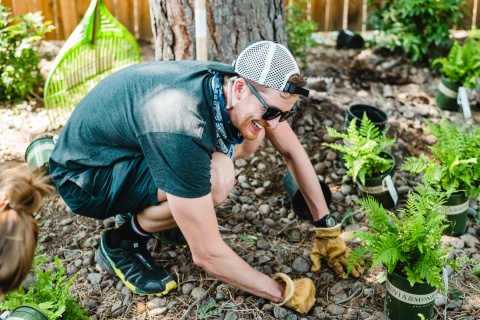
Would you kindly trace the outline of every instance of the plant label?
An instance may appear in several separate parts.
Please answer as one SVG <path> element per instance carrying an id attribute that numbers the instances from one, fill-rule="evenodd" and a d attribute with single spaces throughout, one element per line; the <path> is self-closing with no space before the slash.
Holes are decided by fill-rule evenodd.
<path id="1" fill-rule="evenodd" d="M 394 202 L 395 206 L 397 205 L 398 201 L 398 194 L 393 183 L 392 179 L 390 175 L 387 175 L 384 179 L 384 181 L 382 182 L 386 183 L 388 191 L 389 191 L 391 197 Z"/>
<path id="2" fill-rule="evenodd" d="M 469 103 L 467 92 L 465 87 L 459 87 L 458 91 L 457 102 L 458 104 L 462 106 L 463 111 L 465 119 L 471 118 L 471 109 Z"/>

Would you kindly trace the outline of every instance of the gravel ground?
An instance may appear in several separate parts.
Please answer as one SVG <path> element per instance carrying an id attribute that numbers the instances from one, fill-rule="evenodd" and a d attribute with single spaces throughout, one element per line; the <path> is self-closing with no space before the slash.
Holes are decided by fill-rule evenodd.
<path id="1" fill-rule="evenodd" d="M 368 271 L 359 279 L 337 279 L 325 263 L 318 273 L 311 273 L 309 255 L 312 245 L 313 232 L 310 223 L 296 220 L 282 182 L 286 167 L 279 155 L 268 142 L 264 142 L 258 151 L 248 158 L 236 161 L 236 184 L 225 203 L 216 209 L 221 234 L 225 242 L 246 261 L 256 269 L 270 275 L 279 272 L 287 273 L 293 278 L 312 277 L 317 289 L 316 305 L 307 316 L 302 317 L 288 309 L 271 305 L 266 301 L 224 284 L 194 265 L 188 249 L 176 249 L 164 246 L 152 239 L 148 244 L 158 262 L 168 268 L 177 280 L 178 289 L 161 298 L 151 298 L 134 295 L 115 277 L 107 274 L 97 265 L 94 256 L 103 232 L 114 225 L 113 219 L 98 221 L 73 215 L 58 194 L 50 196 L 37 218 L 40 229 L 40 251 L 51 257 L 58 255 L 67 267 L 68 275 L 79 274 L 70 290 L 88 310 L 91 319 L 196 319 L 199 306 L 210 302 L 215 303 L 220 314 L 209 318 L 227 319 L 386 319 L 382 314 L 385 285 L 378 282 L 377 276 L 386 271 L 379 267 Z M 362 103 L 377 106 L 388 114 L 389 136 L 398 136 L 393 151 L 398 169 L 406 157 L 428 151 L 427 146 L 435 142 L 433 137 L 426 134 L 423 119 L 438 121 L 441 115 L 435 104 L 434 97 L 439 78 L 427 69 L 413 67 L 401 58 L 367 50 L 361 51 L 338 51 L 333 48 L 322 46 L 309 51 L 307 74 L 311 91 L 310 98 L 301 98 L 292 126 L 307 151 L 319 177 L 328 183 L 333 194 L 332 213 L 340 218 L 359 209 L 354 201 L 359 195 L 357 186 L 350 181 L 341 182 L 346 171 L 339 160 L 339 154 L 320 144 L 333 139 L 327 134 L 326 125 L 342 130 L 346 110 L 351 104 Z M 3 105 L 0 109 L 0 161 L 24 161 L 24 153 L 29 143 L 38 137 L 58 133 L 50 128 L 47 114 L 40 97 L 13 105 Z M 438 294 L 433 319 L 443 319 L 446 308 L 448 319 L 480 319 L 480 280 L 472 274 L 472 265 L 450 273 L 450 285 L 464 296 L 454 304 Z M 459 238 L 444 237 L 445 246 L 454 246 L 454 256 L 468 255 L 480 261 L 479 225 L 469 215 L 468 232 Z M 470 92 L 473 118 L 465 120 L 461 112 L 446 112 L 445 117 L 476 126 L 480 123 L 480 111 L 476 92 Z M 401 207 L 409 190 L 416 184 L 417 179 L 397 170 L 396 181 Z M 366 225 L 366 217 L 360 212 L 344 224 L 342 237 L 347 238 L 353 231 Z M 43 44 L 44 57 L 42 64 L 45 73 L 61 43 L 49 42 Z M 154 60 L 150 44 L 142 44 L 142 61 Z M 470 205 L 472 214 L 478 211 L 478 202 L 471 200 Z M 347 243 L 351 247 L 358 245 L 353 239 Z"/>

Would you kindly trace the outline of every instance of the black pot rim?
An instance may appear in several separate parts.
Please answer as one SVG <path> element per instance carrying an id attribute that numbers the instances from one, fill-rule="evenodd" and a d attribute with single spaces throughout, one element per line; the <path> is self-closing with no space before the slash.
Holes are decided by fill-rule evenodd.
<path id="1" fill-rule="evenodd" d="M 369 118 L 375 125 L 380 126 L 387 124 L 388 117 L 386 113 L 378 108 L 371 105 L 365 104 L 354 104 L 349 107 L 347 111 L 347 117 L 355 118 L 361 120 L 365 111 Z"/>

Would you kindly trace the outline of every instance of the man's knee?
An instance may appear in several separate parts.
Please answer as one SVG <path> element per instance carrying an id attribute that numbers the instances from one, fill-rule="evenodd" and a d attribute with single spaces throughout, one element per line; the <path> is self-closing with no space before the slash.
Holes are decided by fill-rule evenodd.
<path id="1" fill-rule="evenodd" d="M 227 156 L 219 152 L 215 152 L 212 156 L 211 177 L 211 182 L 212 188 L 211 192 L 214 206 L 220 205 L 227 197 L 234 184 L 235 176 L 233 161 Z"/>

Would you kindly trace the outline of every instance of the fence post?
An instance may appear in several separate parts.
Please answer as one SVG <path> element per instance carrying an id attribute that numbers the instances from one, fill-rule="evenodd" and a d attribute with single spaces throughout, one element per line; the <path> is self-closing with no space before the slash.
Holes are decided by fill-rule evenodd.
<path id="1" fill-rule="evenodd" d="M 348 10 L 349 0 L 344 0 L 343 12 L 342 25 L 342 29 L 348 29 Z"/>
<path id="2" fill-rule="evenodd" d="M 196 58 L 200 61 L 204 61 L 208 60 L 207 47 L 207 32 L 206 9 L 206 5 L 205 0 L 195 0 L 195 22 L 196 44 Z"/>

